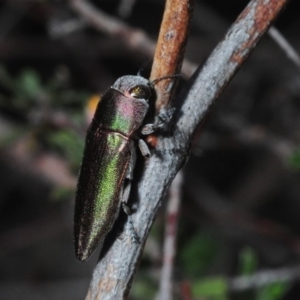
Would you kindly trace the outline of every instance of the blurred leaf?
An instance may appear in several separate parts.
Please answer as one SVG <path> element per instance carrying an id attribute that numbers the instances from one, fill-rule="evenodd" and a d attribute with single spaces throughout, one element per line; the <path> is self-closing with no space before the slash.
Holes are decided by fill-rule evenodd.
<path id="1" fill-rule="evenodd" d="M 18 127 L 14 128 L 14 127 L 9 128 L 7 133 L 3 134 L 0 135 L 0 148 L 5 147 L 7 147 L 14 143 L 22 137 L 26 135 L 28 132 L 28 128 L 23 126 L 22 128 Z"/>
<path id="2" fill-rule="evenodd" d="M 278 300 L 283 299 L 283 297 L 289 288 L 290 284 L 288 283 L 278 282 L 280 283 L 275 283 L 268 286 L 262 288 L 258 290 L 256 300 Z"/>
<path id="3" fill-rule="evenodd" d="M 15 93 L 18 98 L 23 99 L 27 99 L 32 100 L 36 103 L 40 99 L 39 95 L 42 91 L 42 87 L 40 79 L 38 73 L 33 70 L 29 69 L 27 69 L 22 72 L 19 77 L 16 81 L 16 86 Z"/>
<path id="4" fill-rule="evenodd" d="M 300 147 L 298 147 L 290 156 L 288 159 L 288 164 L 290 167 L 291 168 L 295 170 L 300 170 Z"/>
<path id="5" fill-rule="evenodd" d="M 6 70 L 4 66 L 0 65 L 0 85 L 9 90 L 13 90 L 14 88 L 14 81 L 11 77 Z"/>
<path id="6" fill-rule="evenodd" d="M 218 245 L 211 232 L 202 232 L 199 234 L 195 234 L 189 242 L 185 243 L 183 250 L 181 251 L 180 260 L 184 269 L 187 273 L 188 276 L 197 277 L 203 275 L 207 270 L 211 264 L 218 250 Z"/>
<path id="7" fill-rule="evenodd" d="M 157 294 L 157 287 L 154 283 L 149 276 L 140 276 L 135 280 L 135 284 L 132 287 L 130 294 L 130 299 L 137 299 L 150 300 L 155 299 L 155 295 Z"/>
<path id="8" fill-rule="evenodd" d="M 54 107 L 58 107 L 63 108 L 67 107 L 70 108 L 74 107 L 81 110 L 82 112 L 84 105 L 85 105 L 90 94 L 84 91 L 70 90 L 72 89 L 64 90 L 59 89 L 57 90 L 49 90 L 48 93 L 49 94 L 51 98 L 51 102 Z"/>
<path id="9" fill-rule="evenodd" d="M 255 253 L 252 248 L 248 247 L 246 247 L 241 250 L 239 258 L 240 259 L 239 264 L 239 274 L 242 275 L 250 275 L 254 273 L 256 271 L 257 267 L 257 258 Z"/>
<path id="10" fill-rule="evenodd" d="M 194 297 L 204 297 L 205 299 L 212 300 L 226 300 L 228 297 L 228 292 L 227 283 L 225 279 L 220 277 L 214 277 L 216 278 L 204 279 L 195 283 L 193 283 L 192 288 L 192 292 Z"/>
<path id="11" fill-rule="evenodd" d="M 46 138 L 49 144 L 49 146 L 55 148 L 63 154 L 72 165 L 73 167 L 78 168 L 81 160 L 84 146 L 84 139 L 80 136 L 71 130 L 66 129 L 64 130 L 56 131 L 49 134 L 48 133 Z"/>
<path id="12" fill-rule="evenodd" d="M 65 200 L 65 199 L 69 199 L 74 196 L 74 190 L 72 189 L 67 188 L 60 186 L 56 186 L 52 191 L 49 197 L 51 201 L 55 202 L 59 202 Z"/>

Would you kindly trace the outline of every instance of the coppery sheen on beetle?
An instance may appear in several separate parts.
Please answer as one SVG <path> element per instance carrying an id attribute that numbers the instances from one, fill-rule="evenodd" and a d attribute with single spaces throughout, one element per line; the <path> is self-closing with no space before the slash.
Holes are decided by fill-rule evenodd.
<path id="1" fill-rule="evenodd" d="M 87 131 L 86 141 L 81 168 L 79 174 L 76 196 L 74 224 L 75 245 L 76 257 L 81 261 L 86 260 L 92 253 L 98 245 L 102 243 L 117 217 L 122 203 L 127 201 L 124 191 L 129 187 L 132 174 L 135 161 L 135 151 L 134 138 L 141 126 L 148 109 L 148 102 L 153 89 L 149 81 L 140 76 L 125 76 L 118 79 L 106 92 L 101 99 L 97 107 L 94 118 Z"/>

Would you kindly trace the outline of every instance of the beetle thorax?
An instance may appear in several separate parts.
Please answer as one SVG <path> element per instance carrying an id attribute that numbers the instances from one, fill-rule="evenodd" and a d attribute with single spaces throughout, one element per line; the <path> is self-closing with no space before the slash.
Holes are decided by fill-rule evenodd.
<path id="1" fill-rule="evenodd" d="M 114 84 L 103 96 L 97 108 L 94 119 L 101 126 L 109 130 L 119 132 L 129 137 L 137 130 L 141 127 L 146 114 L 148 110 L 148 103 L 151 93 L 151 88 L 148 80 L 140 76 L 125 76 L 118 79 Z"/>

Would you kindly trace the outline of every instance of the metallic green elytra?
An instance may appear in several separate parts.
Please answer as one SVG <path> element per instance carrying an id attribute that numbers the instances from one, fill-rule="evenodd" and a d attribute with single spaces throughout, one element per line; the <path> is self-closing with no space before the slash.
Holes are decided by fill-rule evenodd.
<path id="1" fill-rule="evenodd" d="M 75 245 L 76 257 L 82 262 L 89 257 L 99 244 L 103 243 L 106 236 L 111 229 L 118 215 L 122 203 L 126 203 L 129 195 L 130 187 L 135 160 L 135 142 L 136 134 L 141 131 L 141 126 L 148 110 L 148 101 L 153 92 L 152 84 L 146 79 L 140 76 L 125 76 L 120 78 L 106 91 L 98 105 L 93 120 L 88 129 L 82 163 L 80 170 L 76 195 L 74 225 Z M 151 152 L 147 149 L 142 151 L 146 155 Z M 140 143 L 144 148 L 146 143 Z"/>

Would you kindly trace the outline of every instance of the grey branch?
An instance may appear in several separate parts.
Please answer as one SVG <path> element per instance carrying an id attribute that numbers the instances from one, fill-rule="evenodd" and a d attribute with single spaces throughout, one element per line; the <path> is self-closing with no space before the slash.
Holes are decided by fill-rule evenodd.
<path id="1" fill-rule="evenodd" d="M 132 216 L 133 224 L 142 243 L 137 245 L 131 241 L 128 221 L 120 237 L 116 239 L 108 251 L 97 265 L 94 272 L 87 299 L 124 299 L 128 294 L 134 273 L 147 237 L 162 199 L 176 174 L 183 165 L 187 157 L 194 132 L 200 122 L 207 113 L 212 104 L 219 96 L 265 32 L 286 3 L 286 0 L 252 0 L 229 30 L 224 39 L 213 52 L 202 69 L 198 69 L 188 83 L 186 88 L 179 96 L 177 103 L 183 103 L 182 107 L 177 107 L 178 112 L 174 121 L 175 127 L 172 136 L 162 136 L 158 137 L 156 150 L 148 161 L 139 185 L 132 188 L 137 189 L 139 208 Z"/>

